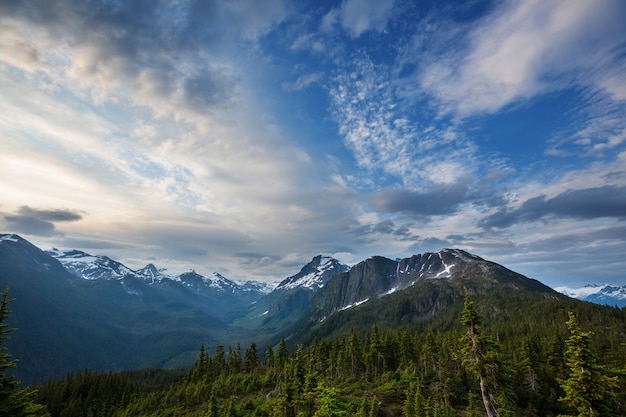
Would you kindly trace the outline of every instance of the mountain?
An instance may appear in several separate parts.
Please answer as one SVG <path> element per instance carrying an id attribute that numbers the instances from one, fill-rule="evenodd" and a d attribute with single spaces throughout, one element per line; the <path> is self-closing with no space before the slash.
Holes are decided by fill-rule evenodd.
<path id="1" fill-rule="evenodd" d="M 199 274 L 193 270 L 175 276 L 167 274 L 164 269 L 158 269 L 154 264 L 149 264 L 139 270 L 134 270 L 106 256 L 94 255 L 78 250 L 63 251 L 55 248 L 45 252 L 57 260 L 72 274 L 85 280 L 108 280 L 115 281 L 130 294 L 141 296 L 143 292 L 135 285 L 128 284 L 136 279 L 156 288 L 171 292 L 173 287 L 181 286 L 197 295 L 204 297 L 203 302 L 211 308 L 204 308 L 210 314 L 227 322 L 241 315 L 246 305 L 255 301 L 271 291 L 266 284 L 249 281 L 243 284 L 239 284 L 216 272 L 207 277 Z"/>
<path id="2" fill-rule="evenodd" d="M 347 271 L 335 275 L 312 298 L 308 312 L 282 335 L 288 334 L 299 343 L 308 343 L 316 337 L 320 338 L 332 335 L 349 333 L 351 329 L 364 330 L 376 322 L 385 328 L 422 324 L 430 326 L 437 323 L 444 328 L 451 328 L 457 325 L 466 290 L 478 298 L 489 298 L 489 307 L 502 312 L 518 307 L 517 302 L 525 306 L 536 302 L 566 300 L 567 298 L 549 287 L 499 265 L 458 249 L 444 249 L 438 252 L 415 255 L 409 258 L 394 260 L 378 256 L 370 258 L 355 265 Z"/>
<path id="3" fill-rule="evenodd" d="M 617 286 L 608 284 L 598 285 L 589 284 L 581 288 L 571 288 L 564 286 L 555 287 L 554 289 L 559 292 L 573 298 L 598 304 L 608 305 L 620 307 L 626 306 L 626 286 Z"/>
<path id="4" fill-rule="evenodd" d="M 253 339 L 259 347 L 283 337 L 291 344 L 308 344 L 316 339 L 369 331 L 374 323 L 382 329 L 402 328 L 421 333 L 430 330 L 458 330 L 465 292 L 469 290 L 485 320 L 485 328 L 508 328 L 522 318 L 525 327 L 530 323 L 542 334 L 559 323 L 563 327 L 568 311 L 590 311 L 594 308 L 609 308 L 572 299 L 542 284 L 499 265 L 459 249 L 447 249 L 394 260 L 376 255 L 350 267 L 330 257 L 317 255 L 297 273 L 285 279 L 270 292 L 268 287 L 254 282 L 236 283 L 216 273 L 206 277 L 192 271 L 172 277 L 152 264 L 135 271 L 114 260 L 77 251 L 43 251 L 16 235 L 0 235 L 0 287 L 10 286 L 13 313 L 9 325 L 20 328 L 9 340 L 8 349 L 20 360 L 19 377 L 22 381 L 42 380 L 82 369 L 101 370 L 187 366 L 197 357 L 198 347 L 203 343 L 209 352 L 217 345 L 245 344 Z"/>
<path id="5" fill-rule="evenodd" d="M 0 288 L 9 287 L 12 300 L 9 325 L 18 328 L 7 343 L 10 352 L 21 361 L 16 373 L 22 382 L 40 381 L 82 369 L 101 370 L 115 370 L 154 367 L 173 367 L 186 366 L 193 362 L 201 345 L 211 346 L 227 343 L 232 336 L 245 341 L 250 337 L 226 324 L 242 311 L 252 296 L 250 291 L 242 291 L 243 299 L 236 294 L 208 290 L 217 280 L 194 276 L 178 280 L 162 278 L 155 283 L 112 260 L 74 251 L 70 251 L 57 259 L 17 235 L 0 235 Z M 185 283 L 203 284 L 201 293 L 194 291 L 194 285 L 186 287 Z M 58 259 L 65 262 L 71 272 Z"/>
<path id="6" fill-rule="evenodd" d="M 329 280 L 336 274 L 348 270 L 348 266 L 331 257 L 317 255 L 296 274 L 285 279 L 270 293 L 260 299 L 252 305 L 249 312 L 243 317 L 235 321 L 235 324 L 249 328 L 261 329 L 272 332 L 277 331 L 296 321 L 305 314 L 315 293 L 326 285 Z"/>
<path id="7" fill-rule="evenodd" d="M 54 248 L 46 253 L 55 258 L 71 273 L 85 280 L 96 280 L 100 279 L 115 280 L 121 279 L 128 275 L 135 275 L 133 271 L 122 264 L 105 256 L 93 256 L 87 253 L 77 250 L 63 251 Z"/>

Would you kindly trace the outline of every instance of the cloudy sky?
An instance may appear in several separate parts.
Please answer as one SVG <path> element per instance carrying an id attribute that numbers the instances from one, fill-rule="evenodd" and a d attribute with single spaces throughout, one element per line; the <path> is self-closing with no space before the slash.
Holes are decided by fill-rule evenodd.
<path id="1" fill-rule="evenodd" d="M 194 268 L 200 273 L 220 272 L 232 279 L 279 280 L 296 272 L 317 253 L 328 254 L 350 265 L 375 254 L 393 258 L 451 247 L 462 248 L 553 286 L 608 282 L 626 285 L 626 24 L 626 4 L 623 0 L 415 1 L 363 0 L 325 1 L 253 0 L 132 0 L 0 0 L 0 230 L 18 234 L 45 249 L 55 247 L 105 254 L 136 268 L 151 262 L 176 274 Z"/>

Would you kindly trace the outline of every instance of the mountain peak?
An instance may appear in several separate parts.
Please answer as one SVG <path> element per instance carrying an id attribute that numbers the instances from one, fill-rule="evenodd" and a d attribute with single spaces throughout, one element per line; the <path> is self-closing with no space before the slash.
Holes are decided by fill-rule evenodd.
<path id="1" fill-rule="evenodd" d="M 312 260 L 301 269 L 299 273 L 285 279 L 276 288 L 276 290 L 287 290 L 300 287 L 315 291 L 323 287 L 326 283 L 334 274 L 348 270 L 348 266 L 329 256 L 319 255 L 315 255 Z"/>
<path id="2" fill-rule="evenodd" d="M 129 275 L 135 275 L 134 271 L 122 264 L 106 256 L 98 255 L 94 255 L 78 250 L 72 250 L 64 251 L 57 249 L 53 249 L 45 252 L 49 255 L 57 259 L 72 274 L 86 280 L 96 280 L 100 279 L 111 280 L 120 280 Z"/>
<path id="3" fill-rule="evenodd" d="M 9 242 L 14 242 L 16 243 L 23 239 L 18 235 L 14 234 L 0 234 L 0 242 L 4 241 Z"/>

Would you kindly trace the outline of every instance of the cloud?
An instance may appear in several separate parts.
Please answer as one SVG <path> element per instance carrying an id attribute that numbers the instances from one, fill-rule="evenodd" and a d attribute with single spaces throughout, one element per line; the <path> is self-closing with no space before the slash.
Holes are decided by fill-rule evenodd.
<path id="1" fill-rule="evenodd" d="M 485 228 L 506 228 L 519 223 L 526 223 L 549 218 L 556 218 L 595 219 L 608 217 L 622 220 L 626 220 L 626 186 L 604 186 L 595 188 L 571 190 L 549 198 L 543 195 L 528 199 L 517 209 L 511 209 L 504 208 L 479 221 L 478 226 Z"/>
<path id="2" fill-rule="evenodd" d="M 626 11 L 624 3 L 618 0 L 602 0 L 597 2 L 563 0 L 547 2 L 534 0 L 522 2 L 507 1 L 498 6 L 494 12 L 479 20 L 477 25 L 463 28 L 456 33 L 458 49 L 446 54 L 433 50 L 426 54 L 426 65 L 420 65 L 419 84 L 439 102 L 443 109 L 465 115 L 496 112 L 514 103 L 527 100 L 539 94 L 563 89 L 574 85 L 599 89 L 608 89 L 616 97 L 620 97 L 621 91 L 612 78 L 606 79 L 602 74 L 613 68 L 623 66 L 623 57 L 619 56 L 620 45 L 626 32 L 621 17 Z"/>
<path id="3" fill-rule="evenodd" d="M 323 75 L 320 73 L 317 72 L 305 74 L 301 76 L 295 81 L 291 83 L 287 82 L 283 83 L 283 87 L 288 91 L 296 91 L 303 90 L 320 81 Z"/>
<path id="4" fill-rule="evenodd" d="M 375 30 L 379 32 L 384 30 L 391 15 L 394 4 L 394 0 L 344 0 L 341 7 L 340 17 L 343 28 L 349 32 L 352 37 L 358 37 L 365 32 L 369 30 Z"/>
<path id="5" fill-rule="evenodd" d="M 66 209 L 56 209 L 52 210 L 40 209 L 35 209 L 27 206 L 23 206 L 14 214 L 3 214 L 7 229 L 20 233 L 24 233 L 29 235 L 48 236 L 58 234 L 55 227 L 55 223 L 64 222 L 70 222 L 77 221 L 82 219 L 82 215 L 74 211 Z"/>
<path id="6" fill-rule="evenodd" d="M 184 3 L 134 1 L 129 3 L 87 2 L 80 0 L 64 0 L 53 3 L 25 1 L 0 5 L 0 10 L 9 34 L 0 44 L 0 59 L 27 71 L 40 70 L 55 82 L 62 83 L 73 89 L 81 88 L 87 91 L 96 103 L 127 100 L 136 105 L 149 108 L 159 115 L 170 115 L 196 122 L 205 111 L 228 104 L 235 94 L 236 72 L 234 67 L 227 63 L 234 46 L 242 42 L 253 43 L 287 15 L 287 7 L 282 0 L 266 2 L 261 7 L 254 1 L 212 2 L 193 1 Z M 20 49 L 28 55 L 18 60 L 13 52 Z"/>
<path id="7" fill-rule="evenodd" d="M 460 205 L 467 201 L 468 195 L 468 189 L 463 186 L 457 185 L 455 186 L 439 187 L 424 191 L 417 191 L 408 189 L 394 188 L 385 189 L 373 195 L 370 200 L 371 205 L 378 211 L 389 213 L 395 213 L 399 212 L 418 217 L 427 217 L 435 215 L 440 215 L 451 214 L 458 211 Z"/>
<path id="8" fill-rule="evenodd" d="M 353 152 L 357 163 L 371 174 L 380 177 L 380 172 L 390 175 L 405 186 L 415 186 L 419 184 L 451 184 L 472 176 L 478 167 L 474 144 L 453 127 L 444 123 L 421 126 L 412 120 L 406 109 L 399 105 L 395 87 L 390 81 L 388 75 L 391 70 L 388 65 L 377 63 L 365 55 L 360 53 L 345 64 L 345 68 L 332 81 L 330 91 L 332 113 L 339 126 L 339 132 L 348 148 Z"/>

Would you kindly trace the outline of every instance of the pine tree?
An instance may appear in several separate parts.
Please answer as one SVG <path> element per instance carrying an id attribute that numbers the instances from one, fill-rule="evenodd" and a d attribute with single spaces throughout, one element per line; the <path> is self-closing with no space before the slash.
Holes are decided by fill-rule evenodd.
<path id="1" fill-rule="evenodd" d="M 507 373 L 503 371 L 504 365 L 497 359 L 495 342 L 482 334 L 482 319 L 476 309 L 467 289 L 464 304 L 464 309 L 462 313 L 462 322 L 466 329 L 466 333 L 461 339 L 462 346 L 461 351 L 463 365 L 469 373 L 478 378 L 482 400 L 488 417 L 496 417 L 500 416 L 498 406 L 502 405 L 497 397 L 505 390 L 501 381 Z"/>
<path id="2" fill-rule="evenodd" d="M 579 417 L 592 417 L 604 415 L 610 411 L 609 402 L 615 395 L 614 389 L 617 388 L 617 377 L 610 377 L 606 368 L 597 364 L 591 341 L 592 332 L 582 332 L 578 324 L 577 317 L 569 311 L 567 325 L 571 335 L 565 342 L 566 347 L 565 354 L 567 365 L 569 369 L 569 375 L 567 379 L 559 379 L 559 383 L 565 392 L 565 396 L 559 399 L 577 410 Z"/>
<path id="3" fill-rule="evenodd" d="M 215 388 L 213 388 L 209 402 L 207 411 L 205 415 L 205 417 L 218 417 L 220 416 L 220 412 L 217 397 Z"/>
<path id="4" fill-rule="evenodd" d="M 8 339 L 8 334 L 16 330 L 15 328 L 9 328 L 9 325 L 5 322 L 9 316 L 8 304 L 14 300 L 8 300 L 9 289 L 5 288 L 0 306 L 0 416 L 24 417 L 29 416 L 38 416 L 47 415 L 44 410 L 43 406 L 37 404 L 33 401 L 36 392 L 28 389 L 19 389 L 20 382 L 13 376 L 6 375 L 7 371 L 17 366 L 17 360 L 11 360 L 11 356 L 4 344 Z"/>
<path id="5" fill-rule="evenodd" d="M 336 389 L 320 385 L 319 389 L 320 393 L 319 402 L 320 406 L 313 416 L 314 417 L 336 417 L 345 416 L 347 413 L 347 409 L 346 404 L 342 402 Z"/>

